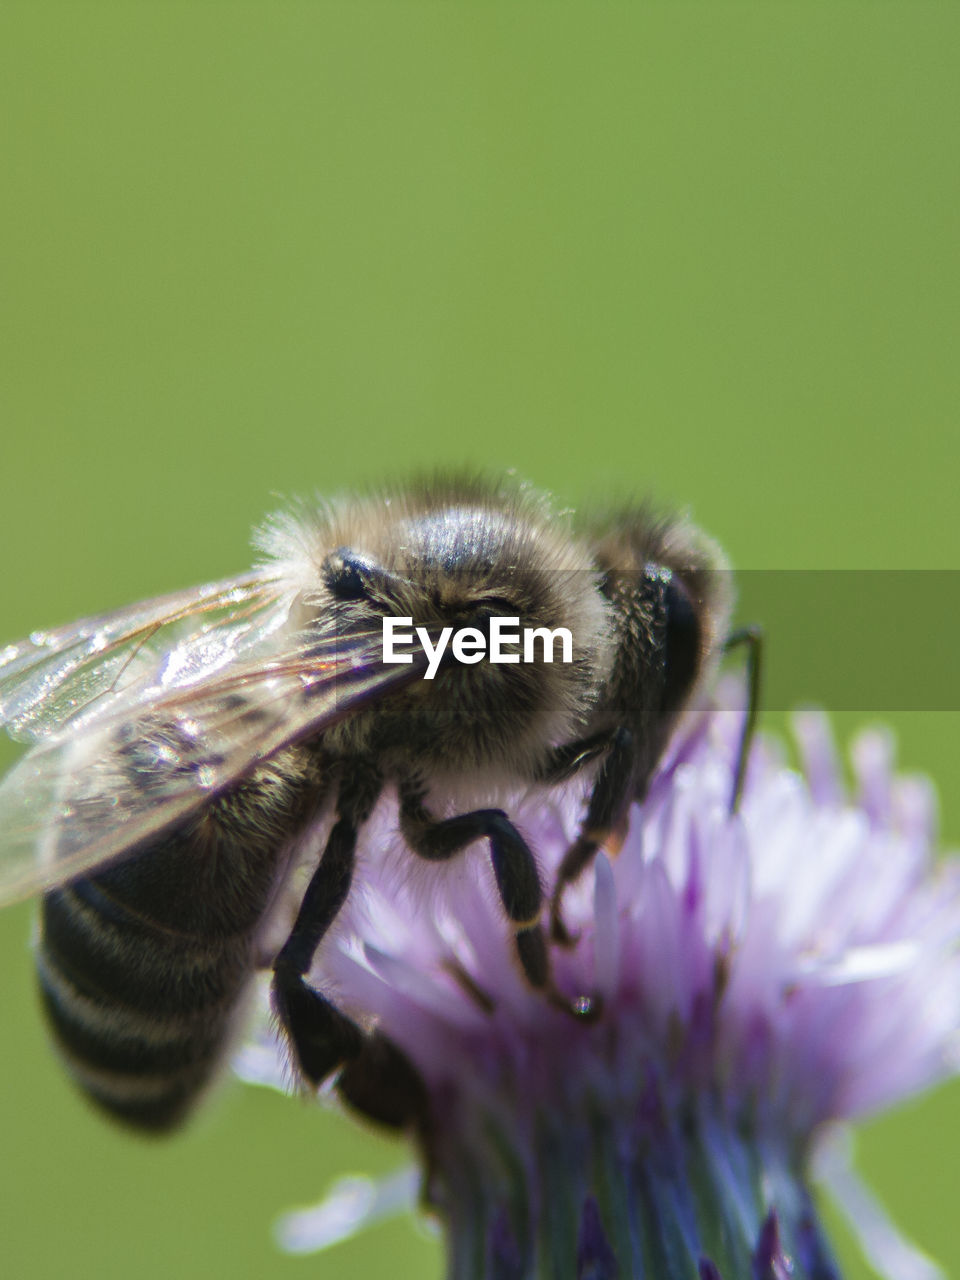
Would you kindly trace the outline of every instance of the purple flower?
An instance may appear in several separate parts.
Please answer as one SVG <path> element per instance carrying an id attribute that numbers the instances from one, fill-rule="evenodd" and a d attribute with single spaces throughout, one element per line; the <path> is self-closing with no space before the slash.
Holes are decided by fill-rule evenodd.
<path id="1" fill-rule="evenodd" d="M 714 708 L 689 719 L 675 738 L 618 853 L 602 854 L 566 897 L 563 912 L 577 944 L 551 949 L 558 986 L 570 997 L 600 995 L 603 1011 L 594 1022 L 577 1022 L 527 986 L 515 962 L 510 934 L 482 845 L 445 867 L 421 864 L 403 847 L 394 800 L 386 799 L 367 828 L 355 890 L 318 956 L 311 979 L 363 1025 L 378 1028 L 412 1063 L 426 1087 L 430 1120 L 418 1132 L 426 1198 L 445 1228 L 450 1277 L 723 1277 L 831 1278 L 838 1274 L 819 1229 L 809 1189 L 815 1161 L 864 1227 L 864 1248 L 889 1276 L 913 1280 L 939 1273 L 892 1230 L 824 1141 L 834 1126 L 891 1104 L 954 1071 L 960 1011 L 960 881 L 956 862 L 933 866 L 934 800 L 926 782 L 893 776 L 890 739 L 876 732 L 859 737 L 852 753 L 859 794 L 847 797 L 825 719 L 808 713 L 795 721 L 804 775 L 785 766 L 775 745 L 763 740 L 754 746 L 739 812 L 728 812 L 741 717 Z M 538 853 L 543 884 L 550 885 L 583 811 L 584 782 L 546 793 L 500 798 Z M 339 1226 L 332 1204 L 298 1226 L 324 1243 L 404 1199 L 397 1185 L 358 1211 L 356 1194 Z M 464 808 L 461 797 L 433 797 L 437 810 Z M 244 1073 L 265 1075 L 250 1053 Z"/>

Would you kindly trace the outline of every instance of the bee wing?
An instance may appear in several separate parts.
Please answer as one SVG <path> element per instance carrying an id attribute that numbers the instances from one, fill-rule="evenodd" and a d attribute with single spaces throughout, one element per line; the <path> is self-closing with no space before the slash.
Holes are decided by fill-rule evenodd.
<path id="1" fill-rule="evenodd" d="M 50 888 L 128 852 L 202 808 L 209 800 L 286 746 L 320 732 L 423 673 L 426 659 L 403 665 L 383 665 L 381 631 L 346 637 L 301 633 L 270 657 L 235 662 L 189 686 L 135 685 L 133 695 L 109 698 L 94 715 L 71 719 L 39 741 L 0 784 L 0 904 Z"/>
<path id="2" fill-rule="evenodd" d="M 297 590 L 278 571 L 265 569 L 146 601 L 116 612 L 94 616 L 55 630 L 35 633 L 19 643 L 0 649 L 0 723 L 14 739 L 36 742 L 58 731 L 71 721 L 98 709 L 100 701 L 135 702 L 137 687 L 147 689 L 157 682 L 161 667 L 165 667 L 167 684 L 199 679 L 262 644 L 286 623 Z"/>

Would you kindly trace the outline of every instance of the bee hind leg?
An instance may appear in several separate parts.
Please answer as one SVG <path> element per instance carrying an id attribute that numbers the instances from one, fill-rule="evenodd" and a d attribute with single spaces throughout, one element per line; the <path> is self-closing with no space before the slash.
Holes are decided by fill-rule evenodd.
<path id="1" fill-rule="evenodd" d="M 423 1080 L 404 1053 L 378 1030 L 365 1037 L 360 1053 L 346 1063 L 336 1082 L 337 1091 L 349 1104 L 368 1118 L 394 1129 L 413 1127 L 422 1134 L 429 1130 L 429 1114 L 428 1095 Z"/>
<path id="2" fill-rule="evenodd" d="M 581 996 L 570 1000 L 554 987 L 545 935 L 540 922 L 543 894 L 533 854 L 520 833 L 502 810 L 482 809 L 444 819 L 435 819 L 424 805 L 421 792 L 412 783 L 400 787 L 400 815 L 403 834 L 412 851 L 428 861 L 447 861 L 477 839 L 487 838 L 499 893 L 507 916 L 513 928 L 518 957 L 525 976 L 532 987 L 545 993 L 552 1002 L 581 1019 L 595 1017 L 600 1010 L 594 997 Z"/>
<path id="3" fill-rule="evenodd" d="M 363 1046 L 364 1034 L 360 1028 L 306 982 L 316 949 L 346 899 L 351 884 L 357 838 L 357 822 L 351 817 L 341 817 L 332 829 L 320 862 L 306 890 L 293 929 L 274 962 L 273 997 L 275 1010 L 293 1045 L 300 1069 L 313 1084 L 318 1084 L 346 1061 L 358 1057 Z"/>

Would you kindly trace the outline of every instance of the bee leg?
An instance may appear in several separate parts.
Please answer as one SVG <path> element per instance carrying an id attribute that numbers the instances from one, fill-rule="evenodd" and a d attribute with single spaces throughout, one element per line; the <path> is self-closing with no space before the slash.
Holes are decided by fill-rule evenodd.
<path id="1" fill-rule="evenodd" d="M 562 945 L 573 945 L 576 939 L 566 928 L 561 915 L 562 896 L 567 886 L 575 881 L 593 860 L 603 842 L 625 825 L 628 808 L 636 792 L 637 761 L 633 735 L 622 727 L 611 735 L 606 756 L 596 779 L 580 834 L 566 852 L 559 867 L 550 905 L 550 930 L 552 939 Z"/>
<path id="2" fill-rule="evenodd" d="M 578 1017 L 596 1016 L 596 1003 L 586 996 L 569 1001 L 553 985 L 546 940 L 540 923 L 543 895 L 533 853 L 503 810 L 483 809 L 441 820 L 433 817 L 424 805 L 421 792 L 409 784 L 400 788 L 401 829 L 410 847 L 418 856 L 431 861 L 446 861 L 478 839 L 487 838 L 500 896 L 507 916 L 514 929 L 517 953 L 526 978 L 532 987 L 543 991 L 557 1004 Z"/>
<path id="3" fill-rule="evenodd" d="M 572 778 L 586 766 L 605 754 L 611 747 L 614 736 L 611 732 L 605 731 L 586 738 L 574 740 L 551 749 L 545 763 L 538 773 L 536 780 L 549 785 L 559 784 Z"/>
<path id="4" fill-rule="evenodd" d="M 336 1090 L 347 1104 L 366 1118 L 394 1130 L 406 1130 L 417 1141 L 423 1171 L 422 1192 L 425 1208 L 430 1203 L 430 1190 L 435 1180 L 436 1121 L 429 1104 L 429 1096 L 422 1077 L 404 1053 L 379 1030 L 365 1037 L 360 1054 L 345 1064 L 336 1081 Z"/>
<path id="5" fill-rule="evenodd" d="M 290 1036 L 301 1070 L 312 1083 L 318 1084 L 345 1061 L 357 1057 L 363 1045 L 364 1035 L 360 1028 L 306 983 L 305 976 L 309 971 L 318 945 L 346 899 L 352 878 L 358 830 L 354 816 L 341 816 L 332 829 L 320 862 L 307 888 L 292 931 L 274 962 L 273 1001 L 279 1019 Z"/>
<path id="6" fill-rule="evenodd" d="M 429 1125 L 428 1095 L 422 1078 L 404 1053 L 379 1031 L 365 1037 L 360 1053 L 346 1063 L 336 1082 L 337 1091 L 349 1104 L 368 1118 L 394 1129 L 413 1127 L 422 1133 Z"/>
<path id="7" fill-rule="evenodd" d="M 729 635 L 724 645 L 725 654 L 737 647 L 745 646 L 748 690 L 747 710 L 741 734 L 730 806 L 731 814 L 738 809 L 744 783 L 750 748 L 755 732 L 759 713 L 764 635 L 762 626 L 753 625 L 734 631 Z"/>

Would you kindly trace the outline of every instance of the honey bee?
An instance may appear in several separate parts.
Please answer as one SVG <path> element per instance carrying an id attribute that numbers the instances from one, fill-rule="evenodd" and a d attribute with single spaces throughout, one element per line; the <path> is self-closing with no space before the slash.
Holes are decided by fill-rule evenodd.
<path id="1" fill-rule="evenodd" d="M 234 1036 L 243 995 L 258 965 L 271 967 L 274 1009 L 302 1078 L 314 1085 L 337 1073 L 342 1094 L 390 1125 L 407 1121 L 417 1085 L 399 1054 L 306 982 L 314 953 L 349 894 L 359 833 L 385 787 L 396 788 L 402 834 L 413 856 L 439 863 L 485 840 L 519 964 L 530 986 L 575 1017 L 597 1012 L 587 995 L 560 993 L 552 976 L 550 946 L 570 943 L 562 915 L 563 894 L 601 847 L 624 831 L 629 805 L 642 797 L 675 720 L 729 642 L 730 599 L 721 551 L 683 519 L 655 519 L 645 507 L 629 507 L 577 524 L 532 490 L 509 481 L 435 478 L 353 499 L 304 506 L 272 519 L 256 537 L 263 559 L 251 572 L 45 632 L 0 650 L 0 723 L 32 746 L 0 786 L 0 901 L 43 892 L 36 961 L 42 998 L 60 1055 L 82 1089 L 111 1115 L 143 1130 L 166 1131 L 182 1119 L 214 1076 Z M 547 899 L 531 848 L 502 809 L 481 806 L 443 817 L 444 799 L 468 789 L 481 798 L 508 784 L 551 786 L 592 767 L 582 826 Z M 322 821 L 330 828 L 286 942 L 264 961 L 265 923 L 298 854 Z M 503 622 L 544 642 L 493 661 L 482 649 L 503 632 Z M 384 647 L 397 619 L 424 641 L 400 654 Z M 553 661 L 545 640 L 563 629 L 569 650 Z"/>

